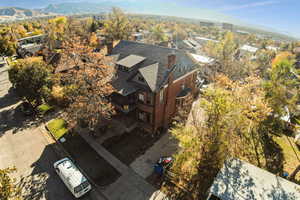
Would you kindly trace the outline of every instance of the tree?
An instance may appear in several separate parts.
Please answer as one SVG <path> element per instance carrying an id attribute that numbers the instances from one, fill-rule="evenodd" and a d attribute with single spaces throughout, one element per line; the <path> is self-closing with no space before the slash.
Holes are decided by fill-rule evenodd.
<path id="1" fill-rule="evenodd" d="M 21 200 L 20 195 L 20 189 L 15 185 L 15 181 L 12 179 L 11 179 L 9 175 L 17 170 L 14 168 L 7 168 L 5 169 L 0 169 L 0 199 L 3 200 Z"/>
<path id="2" fill-rule="evenodd" d="M 86 44 L 76 40 L 72 42 L 64 44 L 63 57 L 68 60 L 71 57 L 77 57 L 73 64 L 79 67 L 75 70 L 71 70 L 62 77 L 64 81 L 64 85 L 67 85 L 72 88 L 66 94 L 70 103 L 67 109 L 67 114 L 69 123 L 73 128 L 77 125 L 86 126 L 91 130 L 95 130 L 99 126 L 103 126 L 111 117 L 114 112 L 114 108 L 110 102 L 108 96 L 114 91 L 110 82 L 114 74 L 114 68 L 107 65 L 108 61 L 102 53 L 96 52 Z"/>
<path id="3" fill-rule="evenodd" d="M 176 24 L 175 29 L 173 33 L 173 41 L 174 39 L 178 40 L 176 39 L 181 40 L 185 40 L 188 36 L 187 32 L 181 27 L 182 26 L 177 25 Z"/>
<path id="4" fill-rule="evenodd" d="M 56 47 L 57 41 L 63 41 L 65 37 L 65 32 L 67 27 L 67 23 L 68 21 L 66 17 L 55 17 L 57 18 L 50 19 L 46 28 L 47 29 L 48 39 L 48 45 L 50 49 L 52 49 Z"/>
<path id="5" fill-rule="evenodd" d="M 291 54 L 285 52 L 276 56 L 272 63 L 272 66 L 268 74 L 268 80 L 265 81 L 264 86 L 266 93 L 266 97 L 270 104 L 273 109 L 274 116 L 281 117 L 287 115 L 287 108 L 292 114 L 296 109 L 296 103 L 299 99 L 299 90 L 300 80 L 299 71 L 296 70 L 294 64 L 294 60 Z"/>
<path id="6" fill-rule="evenodd" d="M 112 42 L 116 40 L 121 40 L 128 39 L 132 34 L 133 29 L 126 14 L 120 9 L 118 8 L 112 8 L 112 12 L 108 14 L 108 19 L 105 21 L 104 26 L 104 31 L 106 34 L 107 40 L 111 41 Z"/>
<path id="7" fill-rule="evenodd" d="M 277 54 L 273 51 L 268 50 L 264 49 L 260 49 L 257 53 L 256 56 L 256 63 L 258 72 L 260 76 L 260 77 L 265 78 L 267 75 L 267 70 L 271 67 L 272 61 L 276 55 Z"/>
<path id="8" fill-rule="evenodd" d="M 256 70 L 257 66 L 252 63 L 250 54 L 245 54 L 241 56 L 239 48 L 239 44 L 234 37 L 233 33 L 227 32 L 225 36 L 221 41 L 217 43 L 213 42 L 208 42 L 204 49 L 205 52 L 216 60 L 215 64 L 212 66 L 208 66 L 215 72 L 211 75 L 213 76 L 219 73 L 223 73 L 231 79 L 236 80 L 242 79 L 253 74 Z"/>
<path id="9" fill-rule="evenodd" d="M 151 36 L 154 41 L 157 42 L 163 42 L 168 40 L 168 38 L 164 32 L 163 27 L 161 24 L 156 24 L 158 25 L 154 26 L 152 30 L 151 29 L 152 36 Z"/>
<path id="10" fill-rule="evenodd" d="M 50 89 L 52 86 L 52 82 L 51 77 L 52 67 L 47 65 L 40 57 L 29 57 L 31 58 L 22 59 L 18 60 L 12 64 L 9 70 L 9 78 L 13 85 L 16 89 L 19 95 L 25 98 L 28 102 L 39 104 L 43 99 L 47 99 L 48 94 L 49 96 Z"/>
<path id="11" fill-rule="evenodd" d="M 192 110 L 189 121 L 185 124 L 180 124 L 171 130 L 172 134 L 178 139 L 181 149 L 175 156 L 175 160 L 172 169 L 175 175 L 175 181 L 188 191 L 192 195 L 192 199 L 205 199 L 206 192 L 226 159 L 230 156 L 241 158 L 261 167 L 266 166 L 266 161 L 264 155 L 264 144 L 261 139 L 265 136 L 259 132 L 264 126 L 264 120 L 266 120 L 271 110 L 264 97 L 265 93 L 261 85 L 261 80 L 257 77 L 248 77 L 243 84 L 238 81 L 232 81 L 225 76 L 221 75 L 216 77 L 216 81 L 214 85 L 206 90 L 198 103 Z M 175 194 L 174 191 L 170 192 Z"/>
<path id="12" fill-rule="evenodd" d="M 15 36 L 12 31 L 10 27 L 5 27 L 0 30 L 0 56 L 11 56 L 15 54 L 16 52 L 17 45 L 17 41 Z"/>

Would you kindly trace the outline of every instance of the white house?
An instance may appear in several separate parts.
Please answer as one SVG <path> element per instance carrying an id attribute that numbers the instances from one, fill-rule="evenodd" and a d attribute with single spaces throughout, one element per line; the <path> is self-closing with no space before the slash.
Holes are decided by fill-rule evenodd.
<path id="1" fill-rule="evenodd" d="M 218 174 L 215 179 L 209 191 L 209 195 L 207 200 L 296 200 L 300 199 L 300 186 L 285 179 L 275 175 L 271 173 L 246 162 L 235 158 L 231 158 L 226 160 L 223 167 Z"/>

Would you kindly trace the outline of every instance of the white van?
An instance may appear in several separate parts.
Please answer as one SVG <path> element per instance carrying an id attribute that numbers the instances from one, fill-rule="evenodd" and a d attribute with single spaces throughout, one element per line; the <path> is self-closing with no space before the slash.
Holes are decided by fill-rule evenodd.
<path id="1" fill-rule="evenodd" d="M 79 170 L 69 158 L 64 158 L 54 163 L 54 166 L 55 170 L 67 187 L 72 193 L 76 198 L 78 198 L 82 196 L 91 190 L 91 185 L 86 178 Z"/>

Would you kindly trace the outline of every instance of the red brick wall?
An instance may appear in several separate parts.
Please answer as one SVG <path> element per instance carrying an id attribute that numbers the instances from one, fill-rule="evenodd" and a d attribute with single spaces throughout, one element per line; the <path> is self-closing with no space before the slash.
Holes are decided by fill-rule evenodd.
<path id="1" fill-rule="evenodd" d="M 178 80 L 173 81 L 173 83 L 169 86 L 164 88 L 164 98 L 163 103 L 159 103 L 159 92 L 156 94 L 155 99 L 154 120 L 154 130 L 155 132 L 158 127 L 163 127 L 167 128 L 168 124 L 170 123 L 172 118 L 174 117 L 176 109 L 176 97 L 182 89 L 182 86 L 184 83 L 186 88 L 191 88 L 194 95 L 196 92 L 195 82 L 196 80 L 196 72 L 193 73 L 189 74 L 182 78 Z"/>

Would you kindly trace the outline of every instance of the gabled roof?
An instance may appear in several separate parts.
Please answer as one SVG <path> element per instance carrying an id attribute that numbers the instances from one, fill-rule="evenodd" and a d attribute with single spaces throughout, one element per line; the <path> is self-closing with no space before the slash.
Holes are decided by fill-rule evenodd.
<path id="1" fill-rule="evenodd" d="M 124 66 L 130 68 L 140 63 L 146 59 L 145 57 L 134 55 L 130 55 L 118 61 L 116 64 Z"/>
<path id="2" fill-rule="evenodd" d="M 153 92 L 158 91 L 165 83 L 166 85 L 166 80 L 170 72 L 167 68 L 168 64 L 168 55 L 172 54 L 176 54 L 176 61 L 173 71 L 175 80 L 179 78 L 189 72 L 195 69 L 198 63 L 186 52 L 182 50 L 169 48 L 148 44 L 141 43 L 132 41 L 128 41 L 122 40 L 116 45 L 112 51 L 111 56 L 115 57 L 115 59 L 117 54 L 118 56 L 115 63 L 119 63 L 123 59 L 131 55 L 134 55 L 146 58 L 133 68 L 128 74 L 127 84 L 130 84 L 129 78 L 135 76 L 139 72 L 141 73 L 149 86 L 149 87 Z M 147 66 L 150 69 L 146 69 Z"/>
<path id="3" fill-rule="evenodd" d="M 157 84 L 158 76 L 157 78 L 158 71 L 158 67 L 159 67 L 158 63 L 155 63 L 153 64 L 139 69 L 139 71 L 141 74 L 145 79 L 145 80 L 152 91 L 155 91 L 156 88 L 155 88 Z"/>
<path id="4" fill-rule="evenodd" d="M 220 171 L 215 179 L 213 184 L 211 187 L 209 192 L 215 196 L 219 197 L 222 200 L 295 200 L 300 199 L 300 186 L 287 180 L 255 166 L 241 160 L 235 158 L 231 158 L 226 160 L 223 167 Z"/>
<path id="5" fill-rule="evenodd" d="M 253 53 L 255 53 L 258 49 L 258 48 L 251 46 L 247 45 L 243 45 L 240 49 L 246 51 Z"/>

